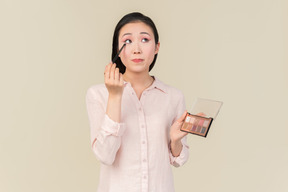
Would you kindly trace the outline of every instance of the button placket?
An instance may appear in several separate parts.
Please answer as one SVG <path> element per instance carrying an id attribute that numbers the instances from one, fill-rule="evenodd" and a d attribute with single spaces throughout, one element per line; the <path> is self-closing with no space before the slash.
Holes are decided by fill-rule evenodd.
<path id="1" fill-rule="evenodd" d="M 148 153 L 147 133 L 146 127 L 145 118 L 144 112 L 142 104 L 144 100 L 146 94 L 144 91 L 143 93 L 140 100 L 138 98 L 135 92 L 131 86 L 131 93 L 132 99 L 135 103 L 137 108 L 139 124 L 140 140 L 140 147 L 141 155 L 140 159 L 141 163 L 141 174 L 142 172 L 141 178 L 142 182 L 141 189 L 142 192 L 148 192 L 148 179 L 149 181 L 148 172 L 148 157 L 147 153 Z"/>
<path id="2" fill-rule="evenodd" d="M 139 103 L 138 109 L 139 115 L 139 120 L 140 134 L 140 138 L 141 146 L 140 144 L 141 150 L 141 161 L 142 179 L 142 192 L 147 192 L 148 190 L 148 171 L 147 152 L 147 138 L 146 125 L 145 120 L 144 113 L 140 100 Z"/>

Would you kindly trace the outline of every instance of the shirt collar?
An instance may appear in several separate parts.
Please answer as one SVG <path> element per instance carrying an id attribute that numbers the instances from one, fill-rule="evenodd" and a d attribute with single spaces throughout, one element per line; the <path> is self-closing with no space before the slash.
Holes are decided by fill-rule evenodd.
<path id="1" fill-rule="evenodd" d="M 167 85 L 165 84 L 156 77 L 155 76 L 151 76 L 155 79 L 154 80 L 151 86 L 146 89 L 149 90 L 154 89 L 154 88 L 159 90 L 165 93 L 167 93 Z M 127 86 L 128 83 L 131 87 L 131 84 L 129 82 L 125 81 L 124 82 L 124 86 Z"/>
<path id="2" fill-rule="evenodd" d="M 165 93 L 167 93 L 167 85 L 165 84 L 157 78 L 158 77 L 152 76 L 154 77 L 154 81 L 150 87 L 149 86 L 149 90 L 151 87 L 151 89 L 155 88 Z"/>

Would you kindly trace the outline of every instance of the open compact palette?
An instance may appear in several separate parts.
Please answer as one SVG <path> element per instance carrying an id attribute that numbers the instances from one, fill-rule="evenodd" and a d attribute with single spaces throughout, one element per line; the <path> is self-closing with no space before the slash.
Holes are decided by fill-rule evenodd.
<path id="1" fill-rule="evenodd" d="M 206 137 L 213 121 L 216 118 L 223 103 L 224 102 L 198 98 L 197 99 L 192 107 L 192 110 L 186 115 L 185 120 L 181 128 L 181 131 L 187 132 L 193 134 L 201 136 Z"/>

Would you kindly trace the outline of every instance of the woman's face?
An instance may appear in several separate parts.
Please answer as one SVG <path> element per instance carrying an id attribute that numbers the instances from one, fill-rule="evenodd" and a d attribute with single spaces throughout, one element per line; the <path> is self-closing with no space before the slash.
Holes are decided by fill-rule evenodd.
<path id="1" fill-rule="evenodd" d="M 136 73 L 149 72 L 149 67 L 154 59 L 155 54 L 157 54 L 159 49 L 159 42 L 156 45 L 153 31 L 149 26 L 142 22 L 138 22 L 134 23 L 129 23 L 123 26 L 120 30 L 118 40 L 120 49 L 125 42 L 126 45 L 122 51 L 119 56 L 122 62 L 126 68 L 126 72 L 132 72 Z"/>

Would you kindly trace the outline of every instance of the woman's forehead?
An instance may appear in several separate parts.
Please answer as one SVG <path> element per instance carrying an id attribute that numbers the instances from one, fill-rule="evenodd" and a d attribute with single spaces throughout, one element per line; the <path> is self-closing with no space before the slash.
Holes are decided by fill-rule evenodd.
<path id="1" fill-rule="evenodd" d="M 125 35 L 132 35 L 143 34 L 147 34 L 151 36 L 154 36 L 152 28 L 148 25 L 144 23 L 139 21 L 139 22 L 128 23 L 123 26 L 120 30 L 119 35 L 119 37 L 121 37 Z"/>

